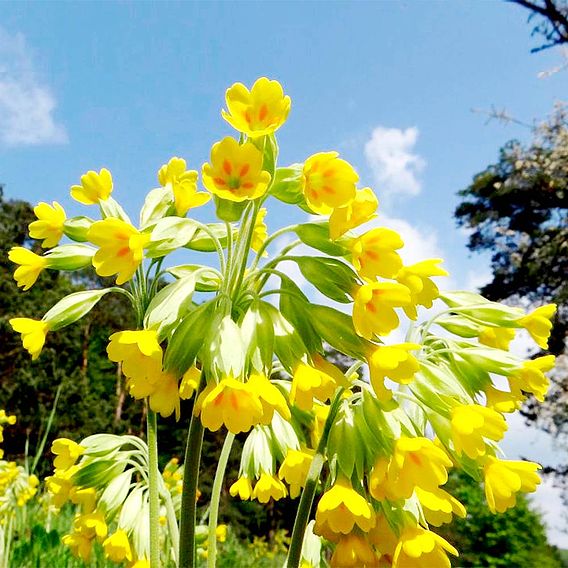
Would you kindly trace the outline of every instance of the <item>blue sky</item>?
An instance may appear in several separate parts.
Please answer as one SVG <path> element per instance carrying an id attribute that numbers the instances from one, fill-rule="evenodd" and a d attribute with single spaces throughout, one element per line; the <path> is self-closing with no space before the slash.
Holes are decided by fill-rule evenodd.
<path id="1" fill-rule="evenodd" d="M 173 154 L 186 158 L 191 168 L 200 169 L 213 142 L 234 132 L 220 117 L 225 89 L 237 80 L 249 85 L 261 75 L 280 80 L 293 102 L 288 122 L 279 132 L 282 165 L 301 161 L 316 151 L 335 149 L 356 166 L 363 184 L 373 186 L 381 199 L 381 222 L 401 230 L 413 258 L 443 255 L 452 274 L 452 286 L 464 287 L 482 283 L 488 274 L 487 259 L 470 256 L 452 218 L 458 190 L 468 185 L 473 175 L 497 159 L 498 149 L 510 138 L 528 139 L 528 128 L 491 122 L 471 109 L 506 108 L 511 115 L 526 122 L 545 117 L 555 102 L 568 92 L 568 71 L 560 72 L 542 80 L 536 75 L 561 63 L 560 53 L 552 49 L 532 56 L 529 49 L 536 45 L 524 10 L 504 2 L 405 2 L 311 3 L 180 3 L 154 2 L 56 3 L 3 2 L 0 17 L 0 178 L 8 198 L 23 198 L 33 202 L 58 199 L 73 214 L 87 211 L 69 199 L 68 190 L 87 169 L 110 168 L 115 181 L 115 196 L 132 212 L 137 211 L 146 192 L 157 185 L 156 172 Z M 302 218 L 300 212 L 279 206 L 268 219 L 270 230 Z"/>

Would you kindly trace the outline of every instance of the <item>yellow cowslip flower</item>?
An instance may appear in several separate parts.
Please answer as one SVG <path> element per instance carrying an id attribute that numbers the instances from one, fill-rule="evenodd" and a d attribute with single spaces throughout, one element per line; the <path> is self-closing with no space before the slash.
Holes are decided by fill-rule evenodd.
<path id="1" fill-rule="evenodd" d="M 396 499 L 396 496 L 390 494 L 388 488 L 387 474 L 390 462 L 389 458 L 380 455 L 377 459 L 368 477 L 368 481 L 369 493 L 378 501 L 382 501 L 388 498 Z"/>
<path id="2" fill-rule="evenodd" d="M 376 211 L 378 207 L 378 200 L 371 188 L 367 187 L 357 191 L 353 200 L 345 206 L 333 209 L 329 219 L 329 232 L 331 240 L 336 240 L 350 230 L 359 226 L 376 217 Z"/>
<path id="3" fill-rule="evenodd" d="M 211 195 L 206 193 L 197 191 L 197 186 L 198 172 L 194 170 L 187 170 L 186 162 L 183 158 L 173 157 L 169 162 L 161 167 L 158 173 L 158 182 L 164 187 L 168 187 L 172 190 L 176 212 L 177 216 L 184 216 L 189 209 L 198 207 L 210 201 Z"/>
<path id="4" fill-rule="evenodd" d="M 290 394 L 290 402 L 299 408 L 308 411 L 312 409 L 314 398 L 324 402 L 331 398 L 336 389 L 340 385 L 345 385 L 345 377 L 337 367 L 327 361 L 320 354 L 313 354 L 312 359 L 313 365 L 309 365 L 305 363 L 301 362 L 295 367 Z"/>
<path id="5" fill-rule="evenodd" d="M 80 469 L 75 465 L 66 470 L 56 470 L 53 476 L 50 476 L 45 479 L 46 488 L 47 488 L 52 497 L 52 502 L 56 509 L 60 509 L 69 499 L 71 489 L 73 488 L 72 476 Z"/>
<path id="6" fill-rule="evenodd" d="M 193 366 L 184 374 L 180 383 L 179 390 L 179 395 L 182 400 L 186 400 L 191 398 L 197 389 L 199 385 L 201 374 L 201 370 L 194 366 Z"/>
<path id="7" fill-rule="evenodd" d="M 310 449 L 305 448 L 301 450 L 288 449 L 286 456 L 279 469 L 278 476 L 287 482 L 290 487 L 290 497 L 295 498 L 299 496 L 301 489 L 305 486 L 305 482 L 312 462 L 315 451 Z"/>
<path id="8" fill-rule="evenodd" d="M 262 472 L 259 479 L 256 483 L 252 494 L 252 498 L 257 500 L 261 503 L 268 503 L 271 498 L 276 501 L 287 496 L 287 491 L 285 486 L 280 479 L 274 475 L 272 475 Z"/>
<path id="9" fill-rule="evenodd" d="M 233 378 L 228 377 L 221 380 L 217 385 L 206 388 L 200 396 L 196 404 L 200 411 L 202 424 L 211 431 L 217 431 L 223 424 L 231 432 L 235 434 L 246 432 L 261 422 L 264 411 L 263 406 L 257 394 L 251 389 L 249 385 Z"/>
<path id="10" fill-rule="evenodd" d="M 413 350 L 420 350 L 422 346 L 412 343 L 403 343 L 389 346 L 377 346 L 370 353 L 368 357 L 368 362 L 370 373 L 370 380 L 378 399 L 382 401 L 388 401 L 392 396 L 392 391 L 386 388 L 383 381 L 387 377 L 400 384 L 409 384 L 413 379 L 420 366 L 417 359 L 409 352 Z"/>
<path id="11" fill-rule="evenodd" d="M 366 536 L 353 533 L 340 537 L 330 561 L 331 568 L 377 568 L 379 559 L 378 556 L 370 544 Z"/>
<path id="12" fill-rule="evenodd" d="M 262 170 L 263 157 L 261 151 L 256 148 L 252 142 L 247 142 L 241 145 L 233 138 L 227 137 L 213 145 L 210 158 L 211 164 L 205 163 L 202 167 L 203 184 L 210 192 L 220 197 L 231 201 L 240 202 L 260 197 L 266 193 L 271 177 L 269 172 Z"/>
<path id="13" fill-rule="evenodd" d="M 95 511 L 91 513 L 80 515 L 74 519 L 74 526 L 75 532 L 82 534 L 92 539 L 96 538 L 101 542 L 105 539 L 108 533 L 108 527 L 105 521 L 104 514 L 100 511 Z"/>
<path id="14" fill-rule="evenodd" d="M 84 447 L 69 439 L 63 438 L 58 438 L 52 442 L 51 448 L 51 452 L 57 456 L 54 460 L 54 465 L 57 470 L 66 470 L 75 464 L 77 460 L 85 451 Z"/>
<path id="15" fill-rule="evenodd" d="M 267 229 L 267 225 L 263 222 L 267 212 L 266 208 L 261 208 L 256 216 L 254 225 L 252 238 L 251 247 L 255 252 L 259 251 L 262 245 L 266 240 L 268 236 Z M 267 256 L 267 253 L 264 253 L 264 256 Z"/>
<path id="16" fill-rule="evenodd" d="M 491 347 L 503 350 L 508 352 L 510 343 L 515 337 L 515 330 L 511 328 L 483 327 L 480 332 L 478 337 L 479 343 Z"/>
<path id="17" fill-rule="evenodd" d="M 443 450 L 435 445 L 430 439 L 423 437 L 412 437 L 402 436 L 396 442 L 393 457 L 388 467 L 387 476 L 388 492 L 392 495 L 405 499 L 409 498 L 417 486 L 427 490 L 434 490 L 447 482 L 448 476 L 447 469 L 453 466 L 452 461 Z"/>
<path id="18" fill-rule="evenodd" d="M 253 491 L 251 482 L 248 477 L 240 477 L 236 482 L 231 485 L 229 492 L 232 497 L 236 497 L 238 495 L 241 500 L 247 500 L 251 499 Z"/>
<path id="19" fill-rule="evenodd" d="M 330 405 L 322 404 L 316 402 L 313 406 L 312 410 L 313 416 L 313 421 L 311 427 L 311 444 L 313 447 L 317 447 L 322 435 L 326 420 L 329 414 Z"/>
<path id="20" fill-rule="evenodd" d="M 386 282 L 371 282 L 358 287 L 354 293 L 353 322 L 356 332 L 361 336 L 367 339 L 371 339 L 376 335 L 387 335 L 399 325 L 399 319 L 394 309 L 396 307 L 408 307 L 411 303 L 411 297 L 410 290 L 402 284 Z"/>
<path id="21" fill-rule="evenodd" d="M 72 555 L 83 560 L 85 562 L 89 561 L 92 549 L 93 541 L 92 539 L 80 533 L 74 532 L 70 534 L 64 535 L 61 540 L 64 545 L 70 548 Z"/>
<path id="22" fill-rule="evenodd" d="M 520 391 L 512 392 L 498 390 L 491 385 L 489 385 L 485 388 L 486 402 L 486 406 L 500 413 L 510 413 L 521 408 L 521 406 L 526 397 Z"/>
<path id="23" fill-rule="evenodd" d="M 399 234 L 393 230 L 381 227 L 370 230 L 359 237 L 352 240 L 350 244 L 353 265 L 357 271 L 362 277 L 373 280 L 378 276 L 385 278 L 392 278 L 402 267 L 402 261 L 399 255 L 395 250 L 402 248 L 404 244 Z"/>
<path id="24" fill-rule="evenodd" d="M 247 382 L 248 387 L 258 396 L 263 409 L 263 413 L 261 423 L 267 425 L 271 423 L 273 416 L 275 410 L 286 420 L 290 420 L 291 414 L 286 399 L 279 389 L 264 375 L 257 373 L 252 373 Z"/>
<path id="25" fill-rule="evenodd" d="M 516 321 L 519 325 L 527 330 L 533 339 L 541 349 L 548 349 L 548 341 L 552 328 L 552 324 L 551 320 L 554 316 L 557 308 L 556 304 L 548 304 L 539 307 L 529 314 Z"/>
<path id="26" fill-rule="evenodd" d="M 521 367 L 508 377 L 509 384 L 512 391 L 518 394 L 522 391 L 532 393 L 538 401 L 543 402 L 550 385 L 550 381 L 544 373 L 550 371 L 554 366 L 556 358 L 552 355 L 548 355 L 531 360 L 524 361 Z"/>
<path id="27" fill-rule="evenodd" d="M 95 509 L 96 503 L 96 492 L 95 488 L 91 487 L 83 488 L 72 487 L 69 493 L 69 498 L 71 502 L 82 507 L 82 513 L 84 514 L 93 513 Z"/>
<path id="28" fill-rule="evenodd" d="M 93 223 L 87 233 L 87 240 L 100 247 L 93 257 L 92 262 L 97 273 L 101 276 L 110 276 L 117 274 L 116 283 L 120 285 L 131 279 L 144 258 L 144 249 L 150 241 L 150 234 L 140 232 L 130 224 L 120 219 L 110 217 Z"/>
<path id="29" fill-rule="evenodd" d="M 0 424 L 6 424 L 13 425 L 15 424 L 17 420 L 17 416 L 15 415 L 7 415 L 5 410 L 4 409 L 0 409 Z"/>
<path id="30" fill-rule="evenodd" d="M 133 564 L 129 564 L 127 568 L 151 568 L 150 561 L 145 558 L 143 558 L 136 560 Z"/>
<path id="31" fill-rule="evenodd" d="M 226 524 L 220 524 L 216 526 L 215 532 L 217 541 L 221 542 L 222 543 L 226 541 L 227 534 L 227 530 L 228 528 Z"/>
<path id="32" fill-rule="evenodd" d="M 314 529 L 315 534 L 321 534 L 330 531 L 336 534 L 344 534 L 352 533 L 356 524 L 363 532 L 367 532 L 375 525 L 375 516 L 372 508 L 365 498 L 352 488 L 350 481 L 340 476 L 333 486 L 323 494 L 317 506 Z"/>
<path id="33" fill-rule="evenodd" d="M 98 174 L 96 171 L 89 171 L 85 174 L 81 176 L 81 185 L 73 185 L 70 190 L 71 196 L 77 201 L 86 205 L 92 205 L 96 204 L 101 200 L 107 200 L 111 195 L 113 188 L 113 182 L 111 174 L 109 170 L 102 168 Z"/>
<path id="34" fill-rule="evenodd" d="M 522 461 L 502 460 L 488 455 L 484 468 L 485 493 L 489 509 L 494 513 L 502 513 L 516 505 L 516 493 L 520 491 L 525 492 L 534 492 L 541 481 L 536 471 L 542 467 L 538 464 L 533 462 Z"/>
<path id="35" fill-rule="evenodd" d="M 46 337 L 50 327 L 49 322 L 35 320 L 28 318 L 11 318 L 9 322 L 15 332 L 21 333 L 23 346 L 30 354 L 33 360 L 37 359 L 39 356 L 45 343 Z"/>
<path id="36" fill-rule="evenodd" d="M 383 514 L 376 514 L 376 525 L 371 529 L 367 535 L 369 541 L 377 550 L 381 556 L 381 560 L 386 562 L 388 567 L 392 561 L 399 539 L 397 535 L 393 531 L 386 518 Z"/>
<path id="37" fill-rule="evenodd" d="M 11 262 L 20 265 L 14 272 L 14 277 L 18 287 L 22 287 L 25 292 L 34 284 L 41 273 L 48 265 L 48 259 L 38 255 L 23 247 L 14 247 L 8 252 L 8 257 Z"/>
<path id="38" fill-rule="evenodd" d="M 423 510 L 425 518 L 429 524 L 439 527 L 443 524 L 452 522 L 452 514 L 464 519 L 467 513 L 465 508 L 459 501 L 446 491 L 440 488 L 431 491 L 427 491 L 419 487 L 414 490 Z"/>
<path id="39" fill-rule="evenodd" d="M 51 205 L 42 201 L 34 208 L 34 212 L 38 220 L 29 224 L 29 233 L 31 238 L 42 240 L 42 248 L 48 248 L 55 247 L 59 242 L 63 234 L 63 229 L 66 216 L 64 209 L 59 203 L 53 201 Z"/>
<path id="40" fill-rule="evenodd" d="M 122 371 L 126 377 L 140 379 L 149 378 L 153 380 L 161 374 L 163 353 L 158 338 L 156 330 L 129 330 L 114 333 L 109 337 L 110 341 L 107 347 L 107 353 L 110 360 L 122 364 Z"/>
<path id="41" fill-rule="evenodd" d="M 504 417 L 494 410 L 475 404 L 469 405 L 456 405 L 451 412 L 451 429 L 454 448 L 460 456 L 463 452 L 472 459 L 476 459 L 486 453 L 486 446 L 484 438 L 488 438 L 494 441 L 498 441 L 502 439 L 508 427 Z"/>
<path id="42" fill-rule="evenodd" d="M 440 536 L 430 531 L 419 526 L 407 527 L 401 533 L 399 542 L 395 551 L 392 564 L 392 568 L 421 568 L 425 567 L 450 568 L 451 564 L 447 554 L 448 553 L 458 557 L 458 552 L 453 546 Z"/>
<path id="43" fill-rule="evenodd" d="M 104 552 L 106 557 L 114 562 L 121 562 L 125 560 L 132 561 L 133 557 L 131 547 L 126 532 L 122 529 L 118 529 L 115 533 L 109 536 L 103 543 Z"/>
<path id="44" fill-rule="evenodd" d="M 158 413 L 163 417 L 169 417 L 175 410 L 176 420 L 179 420 L 180 414 L 180 398 L 177 378 L 169 373 L 162 372 L 158 378 L 153 384 L 153 389 L 149 396 L 149 406 L 153 411 Z M 132 394 L 132 385 L 129 392 Z"/>
<path id="45" fill-rule="evenodd" d="M 235 83 L 227 90 L 225 96 L 228 112 L 222 110 L 222 117 L 234 128 L 251 138 L 255 138 L 273 133 L 286 121 L 291 105 L 290 97 L 284 94 L 282 87 L 278 81 L 269 79 L 264 76 L 255 81 L 250 91 L 241 83 Z"/>
<path id="46" fill-rule="evenodd" d="M 441 259 L 428 259 L 402 268 L 396 276 L 396 280 L 401 284 L 405 285 L 410 291 L 411 295 L 411 304 L 404 306 L 404 311 L 409 318 L 415 320 L 417 317 L 416 305 L 420 305 L 431 309 L 434 300 L 439 296 L 439 289 L 430 277 L 439 276 L 448 276 L 448 272 L 437 265 L 444 261 Z"/>
<path id="47" fill-rule="evenodd" d="M 356 184 L 359 179 L 358 175 L 350 164 L 344 160 L 339 158 L 338 152 L 321 152 L 313 155 L 307 159 L 303 166 L 302 179 L 302 191 L 310 208 L 315 212 L 323 215 L 331 213 L 333 209 L 343 207 L 349 204 L 356 197 Z"/>

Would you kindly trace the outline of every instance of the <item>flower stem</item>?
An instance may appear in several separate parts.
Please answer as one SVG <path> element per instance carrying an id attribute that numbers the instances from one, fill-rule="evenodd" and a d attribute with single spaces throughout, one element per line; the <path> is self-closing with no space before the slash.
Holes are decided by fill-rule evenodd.
<path id="1" fill-rule="evenodd" d="M 208 568 L 215 568 L 216 564 L 217 545 L 216 532 L 221 491 L 227 465 L 230 453 L 235 436 L 232 432 L 228 432 L 223 445 L 215 475 L 212 491 L 209 513 L 208 534 L 208 544 L 207 549 L 208 553 L 207 560 L 207 564 Z"/>
<path id="2" fill-rule="evenodd" d="M 203 427 L 200 417 L 192 414 L 187 441 L 184 462 L 183 488 L 181 501 L 180 528 L 179 568 L 193 568 L 196 563 L 195 538 L 196 516 L 196 507 L 199 470 L 203 437 Z M 205 383 L 202 376 L 201 386 L 195 396 L 197 397 Z"/>
<path id="3" fill-rule="evenodd" d="M 149 481 L 150 533 L 150 564 L 151 568 L 160 568 L 160 562 L 159 515 L 159 489 L 158 485 L 159 481 L 158 460 L 157 433 L 157 418 L 155 412 L 148 408 L 147 417 L 147 432 L 148 448 L 149 470 Z"/>
<path id="4" fill-rule="evenodd" d="M 340 389 L 336 394 L 329 411 L 317 449 L 311 464 L 300 500 L 292 534 L 286 568 L 298 568 L 300 564 L 304 536 L 310 513 L 313 503 L 317 486 L 325 460 L 325 453 L 330 431 L 341 403 L 344 389 Z"/>

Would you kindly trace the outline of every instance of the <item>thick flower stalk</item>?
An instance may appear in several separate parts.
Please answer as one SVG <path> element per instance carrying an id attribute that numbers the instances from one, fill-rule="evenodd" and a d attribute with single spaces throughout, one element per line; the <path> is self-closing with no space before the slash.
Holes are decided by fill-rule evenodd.
<path id="1" fill-rule="evenodd" d="M 91 437 L 79 443 L 61 440 L 54 442 L 55 471 L 47 483 L 56 508 L 71 500 L 79 511 L 65 543 L 82 559 L 90 558 L 93 543 L 99 540 L 108 559 L 132 566 L 196 566 L 198 550 L 206 553 L 209 567 L 216 565 L 220 492 L 225 485 L 234 498 L 264 502 L 300 497 L 287 566 L 318 565 L 323 536 L 333 545 L 331 566 L 447 566 L 458 551 L 431 529 L 466 514 L 464 506 L 444 488 L 451 468 L 462 468 L 483 481 L 489 509 L 498 513 L 514 506 L 517 493 L 536 490 L 538 464 L 502 460 L 498 444 L 507 429 L 503 414 L 517 410 L 529 394 L 544 400 L 554 359 L 548 354 L 526 362 L 507 351 L 518 329 L 526 329 L 541 349 L 547 347 L 555 306 L 542 306 L 527 314 L 522 309 L 502 305 L 468 292 L 440 292 L 440 279 L 447 275 L 440 259 L 426 259 L 404 266 L 401 235 L 381 225 L 377 197 L 370 187 L 359 188 L 359 174 L 336 151 L 318 152 L 298 164 L 281 167 L 276 133 L 287 121 L 292 103 L 278 82 L 261 77 L 250 88 L 238 83 L 228 89 L 223 117 L 240 135 L 215 142 L 200 175 L 178 156 L 158 168 L 159 187 L 148 193 L 136 224 L 114 198 L 114 183 L 109 170 L 89 171 L 70 192 L 83 205 L 99 207 L 101 219 L 67 218 L 59 205 L 39 204 L 29 233 L 52 249 L 41 255 L 19 246 L 10 252 L 18 285 L 28 290 L 45 269 L 69 271 L 92 266 L 100 276 L 116 277 L 116 287 L 79 292 L 64 298 L 37 321 L 16 313 L 10 322 L 33 358 L 38 358 L 53 333 L 85 316 L 106 293 L 120 293 L 130 300 L 138 326 L 112 334 L 106 351 L 110 360 L 121 365 L 128 393 L 148 406 L 148 444 L 131 437 Z M 196 504 L 203 429 L 227 432 L 213 487 L 207 536 L 197 527 Z M 162 475 L 157 468 L 157 415 L 190 422 L 184 465 L 170 463 Z M 225 480 L 225 470 L 235 434 L 247 434 L 237 479 Z M 271 230 L 286 206 L 297 207 L 311 216 L 306 222 Z M 347 372 L 326 358 L 328 345 L 353 362 Z M 217 222 L 203 223 L 194 218 L 195 211 L 213 204 Z M 292 262 L 308 283 L 304 289 L 289 275 Z M 309 286 L 327 298 L 322 306 L 309 301 Z M 187 264 L 171 265 L 172 253 L 188 255 Z M 180 400 L 192 399 L 192 412 L 184 417 Z M 407 340 L 395 342 L 393 334 L 404 329 Z M 213 254 L 209 262 L 197 263 L 197 255 Z M 311 524 L 310 515 L 318 490 L 320 494 Z M 284 234 L 286 243 L 280 251 L 274 248 Z M 442 309 L 428 314 L 437 299 Z M 311 253 L 295 254 L 300 244 Z"/>

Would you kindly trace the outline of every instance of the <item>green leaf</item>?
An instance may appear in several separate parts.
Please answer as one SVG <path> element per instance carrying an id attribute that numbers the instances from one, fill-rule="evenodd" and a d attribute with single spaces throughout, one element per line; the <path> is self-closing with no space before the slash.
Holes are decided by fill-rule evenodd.
<path id="1" fill-rule="evenodd" d="M 246 349 L 247 373 L 249 364 L 254 369 L 269 376 L 272 364 L 274 345 L 274 330 L 272 320 L 270 314 L 263 306 L 261 302 L 255 300 L 249 307 L 240 324 L 241 335 Z"/>
<path id="2" fill-rule="evenodd" d="M 161 289 L 151 301 L 146 311 L 144 319 L 144 325 L 145 329 L 153 329 L 157 330 L 160 341 L 167 337 L 178 322 L 191 308 L 193 304 L 192 299 L 195 288 L 195 277 L 193 273 L 177 280 Z"/>
<path id="3" fill-rule="evenodd" d="M 60 270 L 73 271 L 85 268 L 91 265 L 92 258 L 96 252 L 96 249 L 88 245 L 78 244 L 67 244 L 57 246 L 46 253 L 44 257 L 48 259 L 48 267 L 55 270 Z"/>
<path id="4" fill-rule="evenodd" d="M 213 240 L 209 234 L 201 229 L 198 229 L 191 240 L 184 246 L 187 248 L 203 252 L 214 252 L 216 249 Z M 220 242 L 222 247 L 226 249 L 227 243 L 227 229 L 225 223 L 213 223 L 211 224 L 206 224 L 209 230 Z M 232 227 L 233 233 L 233 238 L 237 238 L 238 230 Z"/>
<path id="5" fill-rule="evenodd" d="M 67 296 L 62 299 L 46 313 L 42 319 L 50 323 L 50 330 L 55 331 L 76 322 L 90 312 L 93 307 L 97 304 L 102 297 L 113 290 L 112 287 L 107 289 L 83 291 L 74 293 Z"/>
<path id="6" fill-rule="evenodd" d="M 161 219 L 156 223 L 152 229 L 149 243 L 146 249 L 146 257 L 153 258 L 164 256 L 186 245 L 192 238 L 197 230 L 197 225 L 194 221 L 184 218 L 172 216 Z"/>
<path id="7" fill-rule="evenodd" d="M 237 202 L 215 196 L 214 195 L 214 200 L 216 211 L 216 216 L 220 219 L 227 222 L 235 222 L 240 220 L 244 210 L 248 203 L 248 201 Z"/>
<path id="8" fill-rule="evenodd" d="M 329 230 L 329 225 L 328 220 L 320 223 L 304 223 L 296 226 L 294 230 L 302 242 L 311 247 L 321 251 L 331 256 L 337 256 L 342 257 L 347 255 L 351 252 L 346 246 L 342 246 L 340 242 L 346 242 L 346 239 L 339 239 L 335 241 L 330 241 Z"/>
<path id="9" fill-rule="evenodd" d="M 270 191 L 270 195 L 288 204 L 306 204 L 302 189 L 302 176 L 303 164 L 293 164 L 285 168 L 277 168 L 275 172 L 273 184 Z"/>
<path id="10" fill-rule="evenodd" d="M 221 284 L 221 280 L 218 273 L 209 267 L 202 265 L 179 265 L 167 269 L 168 272 L 177 278 L 182 278 L 192 274 L 196 277 L 195 290 L 201 292 L 213 292 L 218 290 Z"/>
<path id="11" fill-rule="evenodd" d="M 160 187 L 150 191 L 147 195 L 140 213 L 140 227 L 145 228 L 163 218 L 166 217 L 174 201 L 172 189 L 168 187 Z"/>
<path id="12" fill-rule="evenodd" d="M 351 303 L 352 299 L 350 295 L 352 291 L 358 282 L 358 278 L 355 272 L 344 263 L 338 260 L 330 258 L 305 256 L 286 257 L 297 263 L 304 277 L 321 292 L 327 297 L 340 303 Z"/>
<path id="13" fill-rule="evenodd" d="M 63 230 L 65 235 L 76 242 L 88 242 L 87 233 L 94 221 L 93 219 L 85 216 L 78 216 L 76 217 L 68 218 L 64 223 Z"/>
<path id="14" fill-rule="evenodd" d="M 124 221 L 129 224 L 132 224 L 131 220 L 120 204 L 111 197 L 110 197 L 105 200 L 100 200 L 99 203 L 100 208 L 103 219 L 108 218 L 115 218 L 120 219 Z"/>
<path id="15" fill-rule="evenodd" d="M 216 317 L 212 318 L 209 323 L 209 327 L 205 342 L 206 349 L 202 357 L 203 364 L 208 367 L 210 373 L 219 380 L 225 377 L 230 376 L 235 378 L 243 375 L 245 367 L 245 355 L 246 349 L 239 326 L 232 320 L 230 315 L 226 315 L 220 318 Z"/>

